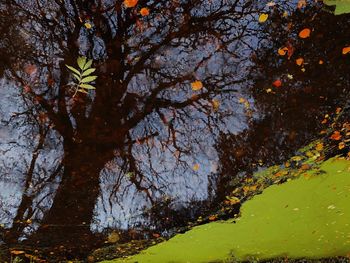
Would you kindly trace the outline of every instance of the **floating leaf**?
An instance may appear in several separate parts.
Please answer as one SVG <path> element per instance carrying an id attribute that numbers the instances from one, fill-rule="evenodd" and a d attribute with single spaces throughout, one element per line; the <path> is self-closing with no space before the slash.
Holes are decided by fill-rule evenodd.
<path id="1" fill-rule="evenodd" d="M 87 23 L 84 24 L 84 25 L 87 29 L 91 29 L 92 27 L 92 25 L 91 24 L 87 22 Z"/>
<path id="2" fill-rule="evenodd" d="M 196 171 L 198 171 L 200 167 L 199 164 L 194 164 L 193 166 L 193 170 Z"/>
<path id="3" fill-rule="evenodd" d="M 262 13 L 259 17 L 258 21 L 260 22 L 258 23 L 263 23 L 267 21 L 269 15 L 265 13 Z"/>
<path id="4" fill-rule="evenodd" d="M 284 48 L 279 48 L 278 50 L 278 54 L 282 56 L 285 56 L 288 51 L 288 48 L 286 47 L 282 47 Z"/>
<path id="5" fill-rule="evenodd" d="M 339 131 L 334 131 L 334 132 L 331 136 L 330 138 L 333 140 L 340 140 L 342 136 Z"/>
<path id="6" fill-rule="evenodd" d="M 303 58 L 300 58 L 296 59 L 296 63 L 299 67 L 300 66 L 304 63 L 304 59 Z"/>
<path id="7" fill-rule="evenodd" d="M 216 111 L 219 109 L 220 105 L 220 101 L 217 99 L 213 99 L 212 102 L 212 106 L 215 112 Z"/>
<path id="8" fill-rule="evenodd" d="M 344 55 L 350 52 L 350 46 L 346 46 L 348 47 L 344 47 L 342 50 L 342 54 Z"/>
<path id="9" fill-rule="evenodd" d="M 344 142 L 340 142 L 338 145 L 338 149 L 340 149 L 340 150 L 345 148 L 345 146 L 346 146 Z"/>
<path id="10" fill-rule="evenodd" d="M 135 7 L 137 5 L 138 1 L 139 0 L 124 0 L 124 2 L 123 2 L 125 6 L 125 7 L 130 8 Z"/>
<path id="11" fill-rule="evenodd" d="M 97 76 L 89 76 L 84 78 L 80 81 L 83 83 L 88 83 L 93 81 L 97 79 Z"/>
<path id="12" fill-rule="evenodd" d="M 273 86 L 277 88 L 282 86 L 282 81 L 279 79 L 275 80 L 272 84 Z"/>
<path id="13" fill-rule="evenodd" d="M 299 32 L 299 37 L 303 39 L 310 37 L 311 31 L 309 28 L 305 28 Z"/>
<path id="14" fill-rule="evenodd" d="M 203 83 L 201 81 L 197 80 L 191 83 L 192 90 L 197 91 L 203 88 Z"/>
<path id="15" fill-rule="evenodd" d="M 141 8 L 140 12 L 141 16 L 148 16 L 150 13 L 149 9 L 144 7 L 145 8 Z"/>

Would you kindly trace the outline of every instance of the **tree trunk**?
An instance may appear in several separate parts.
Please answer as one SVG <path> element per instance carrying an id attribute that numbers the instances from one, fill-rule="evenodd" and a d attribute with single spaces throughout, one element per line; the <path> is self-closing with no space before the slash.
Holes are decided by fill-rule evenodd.
<path id="1" fill-rule="evenodd" d="M 64 161 L 64 172 L 61 181 L 57 190 L 51 207 L 44 215 L 41 225 L 35 234 L 29 238 L 29 242 L 34 242 L 40 246 L 55 246 L 57 245 L 70 246 L 86 244 L 93 242 L 90 227 L 92 221 L 96 201 L 100 192 L 100 187 L 99 182 L 100 172 L 106 163 L 113 158 L 113 150 L 111 149 L 106 152 L 97 152 L 98 147 L 89 145 L 82 143 L 65 143 L 64 148 L 65 152 Z"/>

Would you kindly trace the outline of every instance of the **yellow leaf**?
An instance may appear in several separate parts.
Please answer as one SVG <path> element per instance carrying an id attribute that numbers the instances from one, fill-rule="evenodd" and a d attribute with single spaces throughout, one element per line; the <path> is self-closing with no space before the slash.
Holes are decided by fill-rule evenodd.
<path id="1" fill-rule="evenodd" d="M 344 142 L 340 142 L 338 145 L 338 147 L 340 150 L 345 148 L 345 146 L 346 146 Z"/>
<path id="2" fill-rule="evenodd" d="M 87 21 L 84 25 L 87 29 L 91 29 L 92 27 L 93 26 L 89 23 Z"/>
<path id="3" fill-rule="evenodd" d="M 259 23 L 263 23 L 267 21 L 268 17 L 268 14 L 264 13 L 262 13 L 259 17 Z"/>
<path id="4" fill-rule="evenodd" d="M 193 166 L 193 170 L 196 171 L 198 171 L 200 167 L 199 164 L 194 164 Z"/>
<path id="5" fill-rule="evenodd" d="M 215 112 L 216 111 L 219 109 L 220 105 L 220 101 L 217 99 L 213 99 L 212 102 L 212 106 Z"/>
<path id="6" fill-rule="evenodd" d="M 191 83 L 192 90 L 197 91 L 202 89 L 203 87 L 203 85 L 201 81 L 197 80 Z"/>
<path id="7" fill-rule="evenodd" d="M 322 151 L 324 147 L 323 144 L 324 143 L 317 143 L 315 149 L 318 151 Z"/>

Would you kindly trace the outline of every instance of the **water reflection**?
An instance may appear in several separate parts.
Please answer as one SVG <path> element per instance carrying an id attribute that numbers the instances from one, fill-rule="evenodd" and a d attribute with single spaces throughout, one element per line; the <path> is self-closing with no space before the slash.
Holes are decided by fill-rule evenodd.
<path id="1" fill-rule="evenodd" d="M 260 124 L 264 127 L 269 125 L 263 105 L 270 105 L 269 98 L 259 100 L 260 94 L 251 89 L 256 79 L 258 88 L 271 80 L 262 81 L 259 74 L 278 75 L 278 70 L 264 72 L 263 64 L 255 59 L 255 50 L 262 49 L 267 52 L 266 43 L 271 43 L 274 31 L 270 32 L 256 22 L 256 17 L 264 10 L 270 8 L 260 1 L 139 1 L 137 8 L 127 8 L 113 0 L 105 1 L 30 1 L 6 0 L 0 6 L 1 99 L 0 148 L 1 153 L 0 184 L 0 220 L 4 224 L 3 239 L 9 244 L 24 240 L 37 246 L 64 246 L 99 245 L 90 232 L 113 228 L 130 229 L 147 228 L 163 232 L 194 218 L 210 207 L 217 196 L 217 188 L 222 195 L 227 189 L 220 190 L 234 174 L 246 169 L 245 165 L 252 160 L 253 150 L 245 160 L 240 155 L 225 163 L 225 157 L 235 156 L 230 147 L 239 143 L 228 138 L 248 133 L 248 148 L 252 138 L 266 135 L 254 131 Z M 97 71 L 96 91 L 75 97 L 67 84 L 72 79 L 64 64 L 74 65 L 79 54 L 93 58 Z M 278 11 L 295 10 L 294 1 L 287 1 L 274 8 L 278 18 Z M 310 136 L 303 136 L 285 149 L 286 154 L 299 146 Z M 152 13 L 144 18 L 138 14 L 139 7 L 148 7 Z M 191 89 L 191 83 L 200 79 L 204 87 L 197 91 Z M 243 95 L 250 101 L 249 113 L 239 100 Z M 252 149 L 258 148 L 267 143 L 263 140 L 257 140 Z M 276 115 L 271 110 L 269 120 L 276 121 Z M 274 145 L 266 149 L 266 154 L 277 149 Z M 312 134 L 315 130 L 301 127 Z M 85 23 L 92 24 L 91 28 L 86 27 Z"/>

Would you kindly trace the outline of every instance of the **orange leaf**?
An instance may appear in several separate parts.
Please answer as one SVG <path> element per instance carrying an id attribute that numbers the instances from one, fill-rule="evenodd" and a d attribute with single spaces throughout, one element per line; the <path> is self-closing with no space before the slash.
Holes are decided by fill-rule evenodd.
<path id="1" fill-rule="evenodd" d="M 276 88 L 281 87 L 282 83 L 281 80 L 278 79 L 276 80 L 272 83 L 274 87 L 278 87 Z"/>
<path id="2" fill-rule="evenodd" d="M 198 171 L 200 166 L 198 165 L 200 164 L 194 164 L 193 166 L 193 170 L 196 171 Z"/>
<path id="3" fill-rule="evenodd" d="M 345 46 L 342 50 L 342 54 L 344 55 L 350 52 L 350 46 L 346 47 Z"/>
<path id="4" fill-rule="evenodd" d="M 311 31 L 309 28 L 306 28 L 302 30 L 299 32 L 299 37 L 304 39 L 310 37 Z"/>
<path id="5" fill-rule="evenodd" d="M 286 55 L 287 51 L 288 53 L 288 48 L 286 47 L 282 47 L 284 48 L 279 48 L 278 50 L 278 54 L 282 56 Z"/>
<path id="6" fill-rule="evenodd" d="M 307 3 L 306 4 L 306 0 L 299 0 L 297 6 L 298 9 L 300 9 L 304 7 L 306 7 Z"/>
<path id="7" fill-rule="evenodd" d="M 346 147 L 344 146 L 346 146 L 344 142 L 340 142 L 338 145 L 338 147 L 340 150 L 344 148 Z"/>
<path id="8" fill-rule="evenodd" d="M 316 151 L 322 151 L 324 147 L 323 144 L 324 143 L 317 143 L 316 148 L 315 147 Z"/>
<path id="9" fill-rule="evenodd" d="M 208 220 L 209 218 L 209 221 L 214 221 L 218 218 L 214 215 L 210 215 L 212 216 L 209 216 Z"/>
<path id="10" fill-rule="evenodd" d="M 197 80 L 191 83 L 192 90 L 197 91 L 203 88 L 203 85 L 201 81 Z"/>
<path id="11" fill-rule="evenodd" d="M 339 131 L 334 131 L 334 132 L 331 136 L 330 138 L 333 140 L 340 140 L 342 136 Z"/>
<path id="12" fill-rule="evenodd" d="M 303 58 L 300 58 L 296 59 L 296 63 L 299 67 L 300 66 L 304 63 L 304 59 Z"/>
<path id="13" fill-rule="evenodd" d="M 127 8 L 131 8 L 136 6 L 138 2 L 138 0 L 124 0 L 124 4 Z"/>
<path id="14" fill-rule="evenodd" d="M 148 8 L 141 8 L 140 12 L 141 16 L 148 16 L 150 12 Z"/>
<path id="15" fill-rule="evenodd" d="M 319 64 L 321 65 L 325 63 L 324 62 L 323 60 L 319 60 Z"/>

